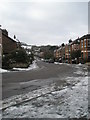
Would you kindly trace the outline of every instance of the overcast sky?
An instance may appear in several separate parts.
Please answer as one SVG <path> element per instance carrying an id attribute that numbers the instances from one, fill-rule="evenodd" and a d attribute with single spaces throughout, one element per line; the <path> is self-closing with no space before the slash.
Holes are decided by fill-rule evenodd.
<path id="1" fill-rule="evenodd" d="M 68 43 L 68 40 L 71 39 L 73 40 L 84 35 L 88 33 L 88 2 L 46 2 L 7 2 L 7 3 L 2 1 L 0 4 L 0 23 L 2 26 L 2 28 L 7 29 L 9 33 L 9 37 L 10 35 L 13 39 L 13 35 L 16 35 L 19 40 L 28 44 L 39 45 L 49 45 L 47 44 L 55 45 L 59 45 L 64 42 L 64 43 Z"/>

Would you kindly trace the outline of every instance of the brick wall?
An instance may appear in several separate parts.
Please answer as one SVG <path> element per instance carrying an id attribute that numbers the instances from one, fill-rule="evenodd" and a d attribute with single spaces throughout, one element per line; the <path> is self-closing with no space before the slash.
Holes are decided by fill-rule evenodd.
<path id="1" fill-rule="evenodd" d="M 85 44 L 85 39 L 84 39 L 80 41 L 80 48 L 83 55 L 81 57 L 84 59 L 88 59 L 88 55 L 87 46 L 87 38 L 86 41 L 86 47 Z"/>
<path id="2" fill-rule="evenodd" d="M 80 49 L 80 45 L 78 44 L 73 44 L 72 47 L 72 51 L 76 51 Z"/>
<path id="3" fill-rule="evenodd" d="M 2 33 L 2 45 L 3 53 L 6 54 L 11 52 L 17 49 L 17 45 L 16 41 L 15 41 L 6 35 Z"/>

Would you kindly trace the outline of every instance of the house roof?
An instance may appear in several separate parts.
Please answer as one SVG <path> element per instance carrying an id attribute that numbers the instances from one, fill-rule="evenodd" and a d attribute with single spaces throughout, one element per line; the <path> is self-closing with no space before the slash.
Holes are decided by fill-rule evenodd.
<path id="1" fill-rule="evenodd" d="M 2 32 L 2 36 L 3 35 L 8 38 L 14 42 L 18 43 L 16 42 L 18 41 L 13 40 L 13 39 Z"/>
<path id="2" fill-rule="evenodd" d="M 90 34 L 89 34 L 82 36 L 80 39 L 80 40 L 85 39 L 90 39 Z"/>

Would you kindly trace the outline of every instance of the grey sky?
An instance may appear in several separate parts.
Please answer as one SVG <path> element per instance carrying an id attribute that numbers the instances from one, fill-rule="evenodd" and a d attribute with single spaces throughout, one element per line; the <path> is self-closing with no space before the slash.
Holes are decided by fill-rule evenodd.
<path id="1" fill-rule="evenodd" d="M 62 42 L 67 43 L 69 39 L 73 39 L 72 40 L 76 39 L 76 38 L 88 33 L 88 3 L 86 2 L 48 2 L 44 3 L 40 2 L 2 2 L 0 5 L 0 23 L 2 26 L 2 28 L 4 28 L 8 30 L 11 37 L 15 34 L 19 40 L 28 44 L 43 45 L 51 44 L 52 45 L 60 45 Z"/>

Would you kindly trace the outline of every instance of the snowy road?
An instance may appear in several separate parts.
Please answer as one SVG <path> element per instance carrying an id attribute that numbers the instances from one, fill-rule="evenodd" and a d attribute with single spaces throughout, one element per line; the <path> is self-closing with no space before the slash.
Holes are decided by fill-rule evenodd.
<path id="1" fill-rule="evenodd" d="M 37 71 L 41 72 L 41 70 L 45 72 L 48 71 L 46 72 L 50 71 L 51 68 L 54 67 L 54 72 L 57 73 L 56 76 L 53 77 L 50 72 L 46 75 L 49 76 L 51 75 L 51 77 L 47 78 L 31 80 L 23 81 L 20 80 L 18 83 L 14 81 L 14 82 L 11 83 L 9 80 L 9 86 L 7 86 L 8 90 L 10 85 L 10 90 L 13 89 L 13 88 L 18 90 L 18 92 L 22 88 L 26 91 L 21 94 L 17 94 L 11 95 L 3 100 L 3 107 L 2 105 L 3 111 L 3 117 L 6 118 L 80 118 L 82 117 L 87 118 L 88 116 L 88 75 L 87 66 L 85 65 L 73 65 L 59 64 L 61 65 L 53 64 L 42 63 L 38 62 L 39 69 L 36 71 L 32 71 L 35 72 L 37 75 Z M 63 72 L 59 74 L 60 70 L 62 71 L 66 68 L 65 72 Z M 4 82 L 3 86 L 5 84 Z M 11 87 L 12 85 L 12 89 Z"/>
<path id="2" fill-rule="evenodd" d="M 35 118 L 73 118 L 88 117 L 88 81 L 88 77 L 83 78 L 79 77 L 81 78 L 73 78 L 73 80 L 75 80 L 72 86 L 67 86 L 61 89 L 60 87 L 56 87 L 55 84 L 49 85 L 51 86 L 45 86 L 44 88 L 36 90 L 36 91 L 31 92 L 24 95 L 21 95 L 7 99 L 8 100 L 4 101 L 3 108 L 7 107 L 7 109 L 4 109 L 3 114 L 4 117 L 7 118 L 22 118 L 20 117 L 30 118 L 34 117 Z M 70 79 L 68 78 L 67 79 L 70 83 Z M 78 83 L 75 82 L 77 81 Z M 78 82 L 79 81 L 81 82 Z"/>

